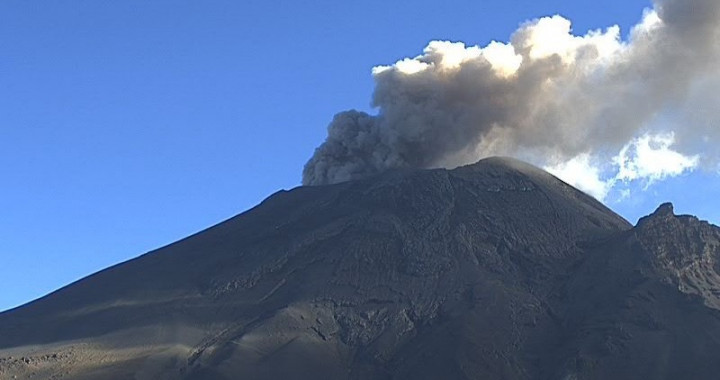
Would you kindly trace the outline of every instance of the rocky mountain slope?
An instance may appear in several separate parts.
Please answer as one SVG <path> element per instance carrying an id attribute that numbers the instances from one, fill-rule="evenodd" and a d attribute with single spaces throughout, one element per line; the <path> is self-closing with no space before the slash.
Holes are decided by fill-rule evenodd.
<path id="1" fill-rule="evenodd" d="M 17 309 L 0 314 L 0 378 L 273 379 L 560 379 L 713 378 L 720 369 L 720 275 L 720 229 L 690 216 L 675 216 L 668 203 L 633 227 L 603 205 L 539 169 L 513 159 L 493 158 L 453 170 L 394 171 L 361 181 L 281 191 L 245 213 L 181 241 L 100 272 Z"/>

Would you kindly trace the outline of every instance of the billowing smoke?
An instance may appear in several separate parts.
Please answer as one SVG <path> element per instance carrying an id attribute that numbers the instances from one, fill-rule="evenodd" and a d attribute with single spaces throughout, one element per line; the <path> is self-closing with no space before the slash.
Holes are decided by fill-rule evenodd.
<path id="1" fill-rule="evenodd" d="M 492 155 L 506 155 L 528 160 L 544 167 L 602 199 L 614 182 L 642 178 L 651 181 L 678 174 L 702 164 L 715 165 L 718 159 L 714 149 L 706 149 L 720 134 L 717 124 L 720 110 L 715 84 L 720 84 L 720 0 L 657 0 L 653 9 L 646 10 L 640 22 L 623 39 L 617 26 L 576 36 L 571 33 L 571 22 L 559 16 L 547 17 L 525 23 L 512 36 L 509 43 L 493 42 L 484 47 L 467 46 L 459 42 L 435 41 L 429 43 L 422 55 L 372 69 L 376 85 L 373 100 L 377 115 L 348 111 L 337 114 L 329 126 L 327 139 L 316 151 L 304 168 L 303 183 L 310 185 L 334 183 L 363 177 L 392 168 L 407 167 L 422 168 L 459 166 Z M 643 167 L 643 161 L 655 164 L 658 160 L 667 163 L 658 167 Z M 614 172 L 602 180 L 599 173 L 610 167 Z"/>

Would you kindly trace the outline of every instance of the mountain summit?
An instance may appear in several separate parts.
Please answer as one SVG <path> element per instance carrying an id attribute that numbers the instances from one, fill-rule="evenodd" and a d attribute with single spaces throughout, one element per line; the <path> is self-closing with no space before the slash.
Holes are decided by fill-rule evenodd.
<path id="1" fill-rule="evenodd" d="M 675 216 L 671 205 L 663 205 L 635 227 L 592 198 L 538 168 L 510 158 L 492 158 L 452 170 L 397 170 L 359 181 L 279 191 L 253 209 L 188 238 L 90 276 L 22 307 L 0 314 L 0 378 L 254 379 L 562 379 L 711 378 L 720 372 L 720 263 L 720 229 L 690 216 Z"/>

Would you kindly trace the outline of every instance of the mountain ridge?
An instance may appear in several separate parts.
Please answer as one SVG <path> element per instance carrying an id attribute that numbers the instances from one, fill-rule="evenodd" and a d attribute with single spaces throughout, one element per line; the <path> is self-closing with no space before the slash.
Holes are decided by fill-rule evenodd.
<path id="1" fill-rule="evenodd" d="M 713 339 L 720 326 L 716 317 L 720 229 L 693 217 L 675 216 L 671 205 L 661 205 L 655 213 L 640 220 L 635 227 L 591 197 L 531 165 L 510 158 L 490 158 L 457 169 L 399 170 L 356 181 L 277 192 L 250 210 L 182 240 L 97 273 L 24 306 L 0 314 L 0 375 L 87 378 L 114 377 L 207 379 L 252 378 L 449 378 L 631 378 L 655 374 L 664 377 L 691 363 L 698 377 L 716 369 L 697 347 L 719 348 Z M 669 364 L 664 373 L 651 367 L 648 358 L 669 341 L 696 354 Z M 701 324 L 710 334 L 696 343 L 679 332 L 700 330 Z M 691 326 L 680 316 L 682 310 L 692 311 Z M 656 348 L 641 348 L 654 341 Z"/>

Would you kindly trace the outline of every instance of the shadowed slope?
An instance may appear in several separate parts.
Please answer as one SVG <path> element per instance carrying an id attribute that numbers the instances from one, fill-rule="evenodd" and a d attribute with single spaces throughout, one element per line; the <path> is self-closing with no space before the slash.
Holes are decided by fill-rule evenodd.
<path id="1" fill-rule="evenodd" d="M 369 179 L 329 186 L 307 187 L 276 193 L 252 210 L 184 240 L 96 274 L 20 308 L 0 315 L 0 356 L 13 354 L 37 358 L 35 363 L 0 364 L 0 373 L 53 373 L 68 360 L 41 359 L 45 354 L 73 354 L 75 364 L 66 366 L 75 378 L 140 374 L 158 378 L 420 378 L 554 378 L 575 373 L 592 377 L 593 368 L 623 368 L 622 348 L 607 354 L 596 342 L 626 329 L 627 322 L 622 303 L 637 290 L 631 276 L 634 265 L 655 276 L 649 280 L 665 297 L 649 305 L 673 314 L 687 296 L 669 284 L 662 265 L 647 265 L 627 240 L 640 232 L 603 205 L 539 169 L 511 158 L 493 158 L 453 170 L 413 170 L 389 172 Z M 715 312 L 699 302 L 698 321 Z M 617 375 L 650 373 L 641 366 L 634 372 L 596 372 Z"/>

